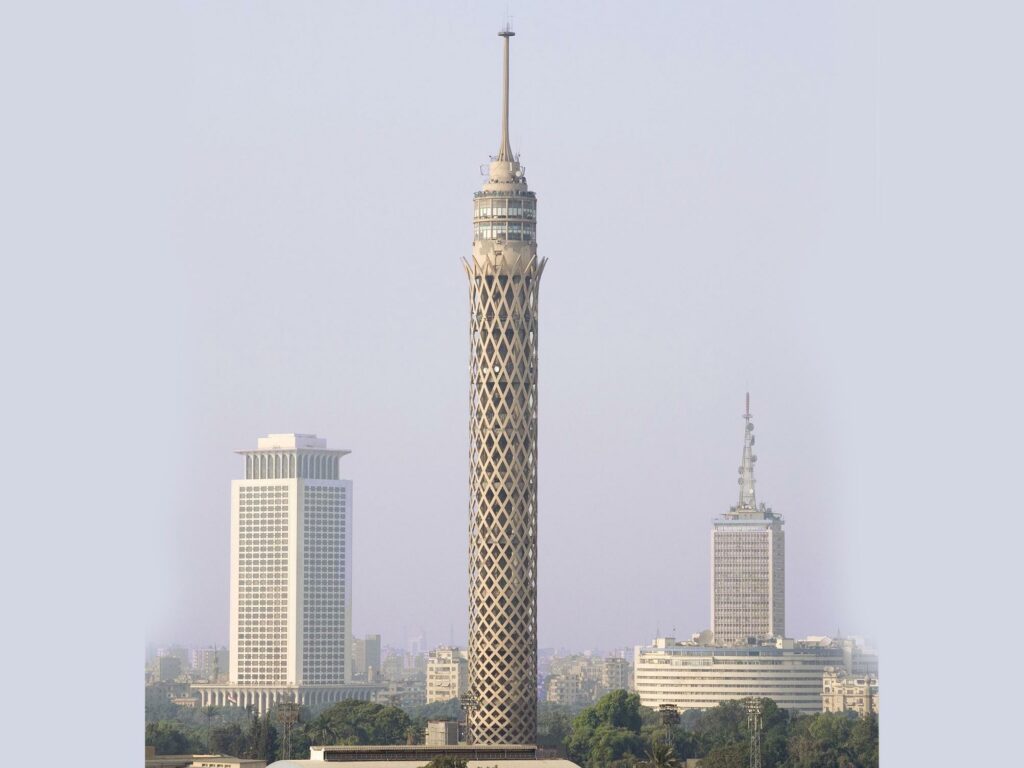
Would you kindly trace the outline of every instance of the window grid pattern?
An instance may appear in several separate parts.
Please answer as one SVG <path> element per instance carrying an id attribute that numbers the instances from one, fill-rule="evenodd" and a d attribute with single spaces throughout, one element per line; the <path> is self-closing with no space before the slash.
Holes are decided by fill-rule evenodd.
<path id="1" fill-rule="evenodd" d="M 304 490 L 303 521 L 303 568 L 302 677 L 306 684 L 341 684 L 345 682 L 345 585 L 345 570 L 347 566 L 345 555 L 346 488 L 307 485 Z"/>
<path id="2" fill-rule="evenodd" d="M 287 485 L 243 486 L 239 488 L 238 621 L 238 684 L 265 684 L 286 682 L 287 673 L 287 641 L 289 530 L 288 518 L 289 496 Z"/>

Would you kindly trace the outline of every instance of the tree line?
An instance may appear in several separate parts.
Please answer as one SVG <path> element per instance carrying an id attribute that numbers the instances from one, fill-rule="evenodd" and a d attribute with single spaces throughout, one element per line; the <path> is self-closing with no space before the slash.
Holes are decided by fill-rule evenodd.
<path id="1" fill-rule="evenodd" d="M 538 714 L 538 745 L 556 751 L 584 768 L 676 768 L 689 758 L 701 758 L 702 768 L 748 768 L 750 736 L 743 702 L 727 702 L 706 711 L 687 710 L 676 723 L 665 722 L 659 713 L 641 706 L 639 696 L 622 690 L 609 693 L 592 706 L 577 713 L 558 705 L 541 704 Z M 147 691 L 146 744 L 154 746 L 159 755 L 209 752 L 261 759 L 269 763 L 287 756 L 308 758 L 310 745 L 337 744 L 359 745 L 421 743 L 426 720 L 459 717 L 458 700 L 408 709 L 360 701 L 343 701 L 315 714 L 304 708 L 286 746 L 273 711 L 262 717 L 240 708 L 184 709 Z M 762 699 L 762 761 L 765 768 L 877 768 L 879 760 L 878 718 L 829 713 L 799 715 L 778 708 L 771 699 Z"/>

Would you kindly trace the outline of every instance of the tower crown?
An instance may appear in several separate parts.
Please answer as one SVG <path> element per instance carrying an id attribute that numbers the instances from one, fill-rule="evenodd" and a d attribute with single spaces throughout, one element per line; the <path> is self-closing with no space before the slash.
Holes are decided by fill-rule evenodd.
<path id="1" fill-rule="evenodd" d="M 501 136 L 498 154 L 491 158 L 486 182 L 480 191 L 475 193 L 474 216 L 474 243 L 514 242 L 518 241 L 530 244 L 536 243 L 536 196 L 528 187 L 523 167 L 512 151 L 509 138 L 509 40 L 515 34 L 507 24 L 498 34 L 503 38 L 504 53 Z"/>

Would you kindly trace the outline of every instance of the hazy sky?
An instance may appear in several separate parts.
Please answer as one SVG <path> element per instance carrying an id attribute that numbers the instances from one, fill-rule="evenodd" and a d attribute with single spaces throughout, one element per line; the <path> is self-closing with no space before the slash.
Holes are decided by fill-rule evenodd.
<path id="1" fill-rule="evenodd" d="M 543 645 L 614 645 L 707 626 L 709 523 L 735 500 L 743 391 L 751 389 L 758 430 L 760 496 L 787 518 L 788 629 L 793 634 L 842 630 L 878 635 L 882 650 L 887 765 L 943 764 L 961 752 L 980 762 L 1004 762 L 1018 707 L 1004 652 L 1020 634 L 1020 431 L 1024 184 L 1023 5 L 1011 2 L 714 2 L 514 4 L 512 138 L 540 200 L 539 249 L 550 260 L 541 289 L 540 630 Z M 242 471 L 235 451 L 269 431 L 309 430 L 355 452 L 342 462 L 356 487 L 355 629 L 398 642 L 421 625 L 432 642 L 465 637 L 467 291 L 459 260 L 470 253 L 472 193 L 498 138 L 501 3 L 97 1 L 0 4 L 0 219 L 4 512 L 4 682 L 23 712 L 11 759 L 29 763 L 52 738 L 53 693 L 75 696 L 74 675 L 89 674 L 86 716 L 61 720 L 63 741 L 92 744 L 98 731 L 112 765 L 139 759 L 142 636 L 190 643 L 227 640 L 229 482 Z"/>
<path id="2" fill-rule="evenodd" d="M 869 586 L 855 588 L 859 503 L 846 493 L 844 459 L 858 450 L 844 414 L 857 407 L 843 381 L 845 351 L 828 333 L 858 253 L 874 247 L 878 199 L 878 46 L 871 13 L 813 2 L 793 4 L 785 14 L 754 4 L 559 5 L 516 2 L 512 62 L 511 138 L 539 198 L 538 249 L 550 262 L 541 287 L 539 601 L 540 645 L 606 648 L 649 641 L 656 632 L 686 634 L 708 627 L 710 520 L 736 501 L 744 392 L 750 390 L 759 438 L 758 496 L 786 517 L 788 634 L 874 633 Z M 243 468 L 234 452 L 270 432 L 310 431 L 354 452 L 341 465 L 355 485 L 354 630 L 399 646 L 423 630 L 429 644 L 466 641 L 468 297 L 460 259 L 471 254 L 471 197 L 498 142 L 501 3 L 439 4 L 183 4 L 176 9 L 171 32 L 184 68 L 168 98 L 174 130 L 161 152 L 172 169 L 170 256 L 181 279 L 179 384 L 164 416 L 179 423 L 176 435 L 153 423 L 147 438 L 181 441 L 162 499 L 141 508 L 160 547 L 148 562 L 147 637 L 193 643 L 227 642 L 229 563 L 229 483 Z"/>

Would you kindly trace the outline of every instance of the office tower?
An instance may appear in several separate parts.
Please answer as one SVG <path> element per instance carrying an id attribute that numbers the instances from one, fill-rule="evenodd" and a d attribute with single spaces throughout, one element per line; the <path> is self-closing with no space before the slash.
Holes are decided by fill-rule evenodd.
<path id="1" fill-rule="evenodd" d="M 738 481 L 740 488 L 738 505 L 714 520 L 712 539 L 712 628 L 716 644 L 745 643 L 751 637 L 759 639 L 785 636 L 784 534 L 782 517 L 756 501 L 754 474 L 755 457 L 753 450 L 755 440 L 748 393 L 746 399 L 744 445 Z"/>
<path id="2" fill-rule="evenodd" d="M 276 703 L 294 701 L 311 707 L 350 698 L 370 699 L 374 689 L 350 684 L 351 564 L 352 482 L 339 477 L 339 461 L 349 451 L 328 449 L 325 440 L 306 434 L 274 434 L 258 440 L 257 450 L 238 451 L 245 459 L 245 478 L 232 481 L 231 568 L 229 683 L 225 685 L 195 685 L 202 697 L 202 704 L 253 706 L 261 713 Z"/>
<path id="3" fill-rule="evenodd" d="M 537 671 L 536 615 L 538 286 L 545 262 L 537 259 L 535 195 L 527 186 L 523 167 L 512 151 L 509 138 L 509 42 L 514 33 L 507 26 L 502 32 L 504 55 L 501 136 L 498 153 L 490 163 L 487 183 L 474 196 L 474 235 L 472 259 L 465 263 L 470 288 L 471 320 L 469 643 L 470 690 L 475 706 L 469 712 L 470 738 L 477 744 L 531 744 L 536 736 Z"/>

